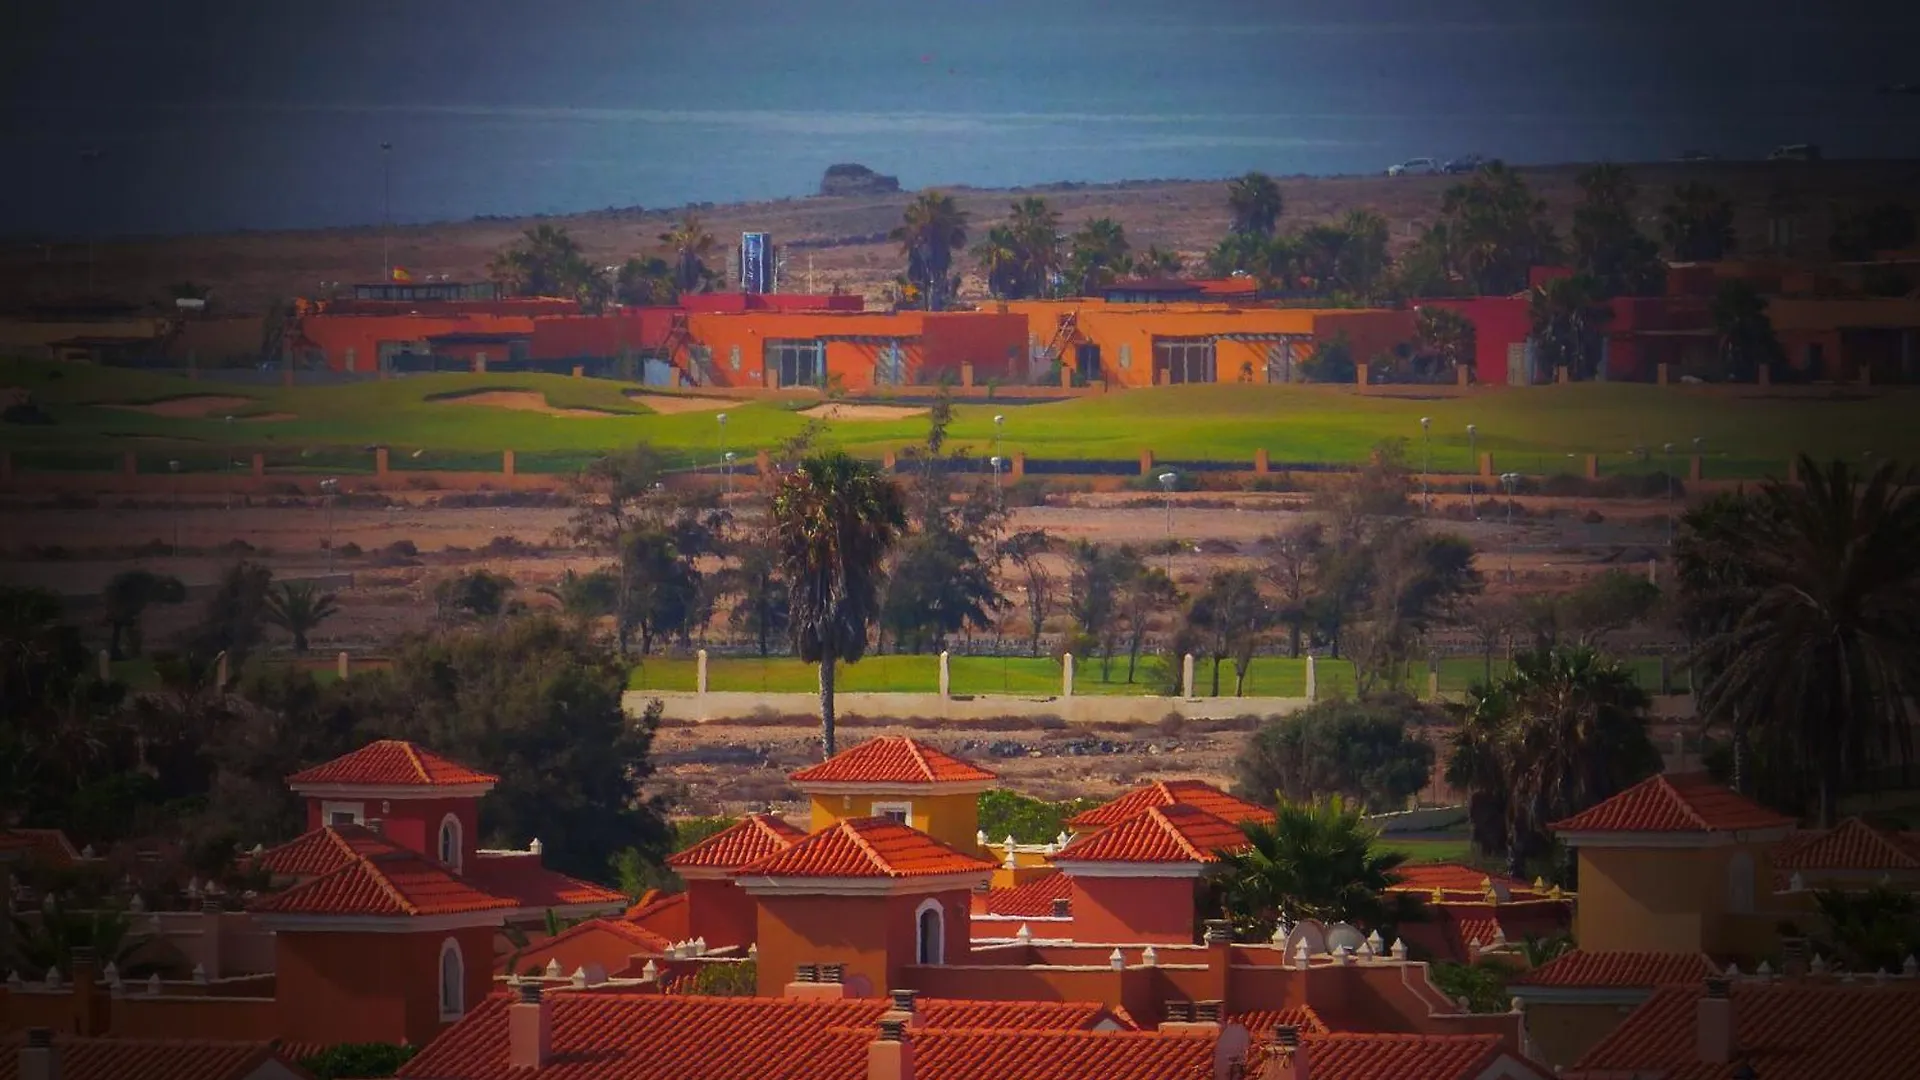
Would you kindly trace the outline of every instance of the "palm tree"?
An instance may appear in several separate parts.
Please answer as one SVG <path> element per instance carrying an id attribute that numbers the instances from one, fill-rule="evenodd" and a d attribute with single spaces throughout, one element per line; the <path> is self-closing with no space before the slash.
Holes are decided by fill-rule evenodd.
<path id="1" fill-rule="evenodd" d="M 1509 872 L 1519 877 L 1528 858 L 1547 850 L 1545 826 L 1605 799 L 1659 770 L 1662 761 L 1648 734 L 1649 699 L 1625 669 L 1587 647 L 1560 647 L 1516 655 L 1511 672 L 1496 684 L 1471 688 L 1447 768 L 1447 782 L 1469 793 L 1469 815 L 1476 842 L 1485 852 L 1507 854 Z"/>
<path id="2" fill-rule="evenodd" d="M 631 257 L 621 265 L 615 276 L 613 295 L 622 304 L 637 306 L 664 306 L 676 303 L 679 293 L 674 267 L 664 258 L 653 256 L 647 258 Z"/>
<path id="3" fill-rule="evenodd" d="M 1721 281 L 1711 305 L 1711 313 L 1718 341 L 1719 353 L 1729 376 L 1739 382 L 1755 381 L 1760 365 L 1770 365 L 1781 359 L 1783 352 L 1767 311 L 1769 301 L 1749 282 L 1738 278 Z M 1819 377 L 1819 372 L 1808 372 L 1808 376 Z"/>
<path id="4" fill-rule="evenodd" d="M 614 570 L 604 567 L 584 575 L 571 568 L 566 569 L 556 583 L 539 587 L 538 593 L 558 601 L 565 616 L 584 622 L 614 614 L 617 607 L 619 580 Z"/>
<path id="5" fill-rule="evenodd" d="M 1701 643 L 1694 656 L 1711 674 L 1700 694 L 1703 717 L 1710 722 L 1741 720 L 1769 749 L 1764 759 L 1794 768 L 1816 804 L 1819 823 L 1831 826 L 1838 798 L 1852 786 L 1871 783 L 1873 770 L 1911 764 L 1913 744 L 1909 704 L 1920 692 L 1920 495 L 1906 482 L 1909 475 L 1888 461 L 1864 476 L 1842 461 L 1821 467 L 1803 456 L 1799 487 L 1769 481 L 1757 494 L 1736 547 L 1722 552 L 1730 562 L 1730 624 Z"/>
<path id="6" fill-rule="evenodd" d="M 1579 276 L 1568 276 L 1547 281 L 1529 290 L 1529 312 L 1539 365 L 1548 372 L 1565 365 L 1575 381 L 1594 377 L 1600 362 L 1600 330 L 1610 316 L 1610 309 L 1596 300 L 1590 284 Z"/>
<path id="7" fill-rule="evenodd" d="M 1019 272 L 1020 296 L 1037 297 L 1047 294 L 1054 277 L 1061 268 L 1061 240 L 1059 215 L 1041 197 L 1027 196 L 1012 204 L 1008 222 L 1019 256 Z"/>
<path id="8" fill-rule="evenodd" d="M 1429 376 L 1449 375 L 1462 364 L 1473 367 L 1477 331 L 1472 321 L 1457 311 L 1447 308 L 1423 306 L 1416 309 L 1416 356 Z"/>
<path id="9" fill-rule="evenodd" d="M 710 280 L 711 274 L 706 265 L 716 246 L 716 240 L 695 214 L 689 213 L 659 238 L 665 249 L 672 268 L 672 277 L 676 290 L 681 293 L 695 292 Z"/>
<path id="10" fill-rule="evenodd" d="M 1072 250 L 1071 262 L 1073 278 L 1079 295 L 1088 296 L 1112 282 L 1129 251 L 1129 246 L 1123 226 L 1112 218 L 1089 219 L 1071 238 Z"/>
<path id="11" fill-rule="evenodd" d="M 93 948 L 96 965 L 113 964 L 124 978 L 146 974 L 150 968 L 133 963 L 135 955 L 151 941 L 150 936 L 134 933 L 132 920 L 124 913 L 97 905 L 89 912 L 69 911 L 57 896 L 51 899 L 38 918 L 26 918 L 10 912 L 6 915 L 11 925 L 4 952 L 0 956 L 11 970 L 27 973 L 44 973 L 52 967 L 71 975 L 73 948 L 80 947 Z"/>
<path id="12" fill-rule="evenodd" d="M 293 580 L 278 583 L 278 588 L 267 591 L 263 616 L 266 622 L 290 633 L 296 654 L 308 651 L 308 635 L 327 619 L 338 613 L 339 609 L 335 595 L 321 592 L 313 581 Z"/>
<path id="13" fill-rule="evenodd" d="M 940 310 L 950 298 L 952 285 L 950 277 L 954 252 L 964 250 L 966 245 L 968 214 L 958 206 L 950 195 L 936 191 L 921 192 L 905 209 L 902 222 L 888 236 L 900 245 L 908 260 L 907 277 L 920 296 L 927 310 Z"/>
<path id="14" fill-rule="evenodd" d="M 1325 295 L 1334 291 L 1340 284 L 1339 271 L 1341 261 L 1349 236 L 1345 229 L 1333 224 L 1317 224 L 1302 231 L 1297 238 L 1300 249 L 1301 268 L 1317 294 Z"/>
<path id="15" fill-rule="evenodd" d="M 549 224 L 541 224 L 526 231 L 519 242 L 497 254 L 489 265 L 490 277 L 513 295 L 546 296 L 576 295 L 591 271 L 578 244 L 565 229 Z"/>
<path id="16" fill-rule="evenodd" d="M 1700 183 L 1688 183 L 1674 188 L 1673 200 L 1661 207 L 1662 237 L 1676 262 L 1715 261 L 1724 258 L 1736 248 L 1736 238 L 1733 228 L 1733 204 L 1719 189 Z"/>
<path id="17" fill-rule="evenodd" d="M 1228 186 L 1228 204 L 1232 219 L 1230 232 L 1264 238 L 1273 236 L 1284 207 L 1279 186 L 1265 174 L 1255 171 L 1230 182 Z"/>
<path id="18" fill-rule="evenodd" d="M 1242 939 L 1265 940 L 1281 922 L 1291 924 L 1308 918 L 1324 923 L 1341 921 L 1379 928 L 1397 923 L 1408 915 L 1407 905 L 1388 889 L 1401 881 L 1397 870 L 1406 860 L 1405 854 L 1376 849 L 1377 832 L 1364 821 L 1361 807 L 1337 795 L 1312 803 L 1280 802 L 1273 825 L 1251 822 L 1241 825 L 1247 842 L 1242 850 L 1223 853 L 1224 871 L 1216 881 L 1217 899 L 1224 916 L 1233 920 Z"/>
<path id="19" fill-rule="evenodd" d="M 1005 225 L 992 226 L 986 237 L 975 246 L 972 253 L 987 281 L 990 295 L 997 299 L 1017 299 L 1023 297 L 1024 254 L 1012 227 Z"/>
<path id="20" fill-rule="evenodd" d="M 1266 261 L 1267 243 L 1265 239 L 1248 233 L 1231 232 L 1218 243 L 1206 257 L 1207 272 L 1215 277 L 1227 277 L 1237 273 L 1254 274 L 1262 272 Z"/>
<path id="21" fill-rule="evenodd" d="M 105 618 L 110 632 L 109 655 L 114 659 L 140 655 L 142 634 L 141 626 L 145 609 L 153 603 L 178 604 L 185 600 L 185 587 L 178 578 L 153 573 L 142 568 L 117 573 L 108 583 L 103 592 Z"/>
<path id="22" fill-rule="evenodd" d="M 1346 236 L 1336 263 L 1336 276 L 1340 289 L 1364 300 L 1371 300 L 1388 272 L 1391 262 L 1388 252 L 1390 228 L 1384 216 L 1370 209 L 1351 210 L 1342 220 L 1339 226 Z"/>
<path id="23" fill-rule="evenodd" d="M 823 751 L 830 757 L 835 753 L 834 676 L 837 662 L 857 662 L 865 652 L 869 627 L 879 612 L 883 560 L 905 526 L 904 502 L 898 487 L 872 465 L 836 451 L 809 456 L 779 480 L 771 509 L 783 574 L 789 589 L 789 625 L 802 660 L 819 664 Z"/>
<path id="24" fill-rule="evenodd" d="M 1184 260 L 1177 252 L 1166 250 L 1154 245 L 1135 258 L 1135 271 L 1143 276 L 1160 277 L 1179 277 L 1184 269 Z"/>

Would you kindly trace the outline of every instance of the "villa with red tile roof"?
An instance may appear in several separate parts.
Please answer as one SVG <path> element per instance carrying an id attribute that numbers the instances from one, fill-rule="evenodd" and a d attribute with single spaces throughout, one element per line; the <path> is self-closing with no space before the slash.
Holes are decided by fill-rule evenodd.
<path id="1" fill-rule="evenodd" d="M 1880 829 L 1856 817 L 1843 820 L 1832 829 L 1795 832 L 1772 851 L 1775 890 L 1798 892 L 1819 888 L 1861 889 L 1883 882 L 1911 889 L 1920 888 L 1920 833 Z"/>
<path id="2" fill-rule="evenodd" d="M 1134 817 L 1146 809 L 1182 805 L 1194 807 L 1235 825 L 1249 821 L 1270 824 L 1275 820 L 1273 810 L 1228 794 L 1213 786 L 1197 780 L 1170 780 L 1156 782 L 1134 790 L 1107 803 L 1081 813 L 1070 820 L 1068 825 L 1076 834 L 1085 836 Z"/>
<path id="3" fill-rule="evenodd" d="M 71 1037 L 40 1028 L 0 1041 L 0 1080 L 312 1080 L 311 1074 L 269 1043 Z"/>
<path id="4" fill-rule="evenodd" d="M 911 737 L 878 737 L 844 751 L 823 762 L 794 772 L 789 779 L 810 801 L 810 832 L 818 832 L 848 818 L 891 817 L 962 851 L 978 847 L 978 797 L 998 780 L 994 773 Z"/>
<path id="5" fill-rule="evenodd" d="M 1221 864 L 1223 853 L 1244 849 L 1249 842 L 1239 826 L 1186 802 L 1146 806 L 1133 816 L 1073 841 L 1053 855 L 1053 863 L 1072 879 L 1072 933 L 1077 940 L 1103 942 L 1191 943 L 1197 935 L 1200 897 L 1206 875 Z"/>

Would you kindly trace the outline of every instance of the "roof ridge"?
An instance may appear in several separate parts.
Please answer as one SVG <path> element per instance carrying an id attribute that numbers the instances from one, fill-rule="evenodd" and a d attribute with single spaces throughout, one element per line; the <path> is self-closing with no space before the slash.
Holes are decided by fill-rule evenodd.
<path id="1" fill-rule="evenodd" d="M 1197 861 L 1206 861 L 1210 854 L 1200 851 L 1177 825 L 1164 812 L 1168 807 L 1153 807 L 1148 810 L 1167 832 L 1171 834 L 1177 846 Z"/>
<path id="2" fill-rule="evenodd" d="M 418 914 L 419 909 L 398 890 L 384 872 L 377 867 L 374 855 L 354 853 L 359 862 L 373 879 L 378 888 L 410 915 Z M 379 853 L 380 857 L 389 858 L 415 855 L 406 849 L 397 847 L 388 851 Z"/>
<path id="3" fill-rule="evenodd" d="M 432 778 L 420 756 L 418 750 L 410 741 L 400 740 L 399 744 L 412 766 L 423 782 L 431 782 Z"/>
<path id="4" fill-rule="evenodd" d="M 1691 802 L 1670 779 L 1665 772 L 1656 775 L 1656 778 L 1678 805 L 1683 815 L 1690 820 L 1703 831 L 1714 831 L 1708 821 L 1698 811 Z"/>
<path id="5" fill-rule="evenodd" d="M 866 856 L 871 865 L 890 877 L 896 869 L 880 855 L 866 840 L 859 830 L 852 827 L 852 821 L 841 822 L 839 827 L 845 830 L 856 845 Z M 872 818 L 867 820 L 886 821 L 891 823 L 892 819 L 884 818 Z"/>
<path id="6" fill-rule="evenodd" d="M 918 741 L 909 736 L 900 736 L 912 757 L 931 783 L 935 778 L 932 766 L 927 760 Z"/>

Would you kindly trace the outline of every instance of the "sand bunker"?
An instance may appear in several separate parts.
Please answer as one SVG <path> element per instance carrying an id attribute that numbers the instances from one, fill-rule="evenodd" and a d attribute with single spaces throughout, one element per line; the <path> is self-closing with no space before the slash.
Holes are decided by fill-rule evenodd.
<path id="1" fill-rule="evenodd" d="M 560 408 L 550 405 L 542 393 L 529 391 L 490 391 L 435 399 L 440 403 L 501 408 L 539 413 L 552 416 L 580 418 L 602 418 L 620 415 L 608 411 L 592 409 Z"/>
<path id="2" fill-rule="evenodd" d="M 719 411 L 737 403 L 731 399 L 699 396 L 632 393 L 626 395 L 629 399 L 646 406 L 658 414 L 671 414 L 706 411 Z"/>
<path id="3" fill-rule="evenodd" d="M 800 415 L 832 421 L 878 421 L 904 419 L 925 414 L 928 410 L 923 407 L 839 403 L 835 402 L 818 405 L 801 411 Z"/>
<path id="4" fill-rule="evenodd" d="M 140 405 L 124 404 L 104 404 L 103 407 L 127 411 L 133 411 L 161 417 L 194 419 L 231 412 L 236 409 L 256 405 L 255 399 L 241 397 L 210 395 L 196 395 Z"/>

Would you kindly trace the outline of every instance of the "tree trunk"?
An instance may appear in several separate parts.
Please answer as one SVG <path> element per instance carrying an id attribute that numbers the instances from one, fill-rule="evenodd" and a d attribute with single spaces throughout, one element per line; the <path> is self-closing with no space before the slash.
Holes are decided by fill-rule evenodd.
<path id="1" fill-rule="evenodd" d="M 1127 674 L 1126 680 L 1129 685 L 1134 684 L 1138 658 L 1141 647 L 1141 638 L 1137 635 L 1130 639 Z"/>
<path id="2" fill-rule="evenodd" d="M 1220 694 L 1220 671 L 1222 660 L 1221 656 L 1217 655 L 1212 658 L 1212 696 L 1217 698 Z"/>
<path id="3" fill-rule="evenodd" d="M 819 664 L 819 691 L 821 707 L 821 733 L 824 755 L 829 758 L 836 754 L 834 681 L 835 677 L 835 661 L 831 654 L 823 654 Z"/>
<path id="4" fill-rule="evenodd" d="M 1735 792 L 1744 796 L 1750 795 L 1750 741 L 1744 723 L 1736 722 L 1733 727 L 1732 740 L 1733 765 L 1732 774 L 1732 787 Z"/>

